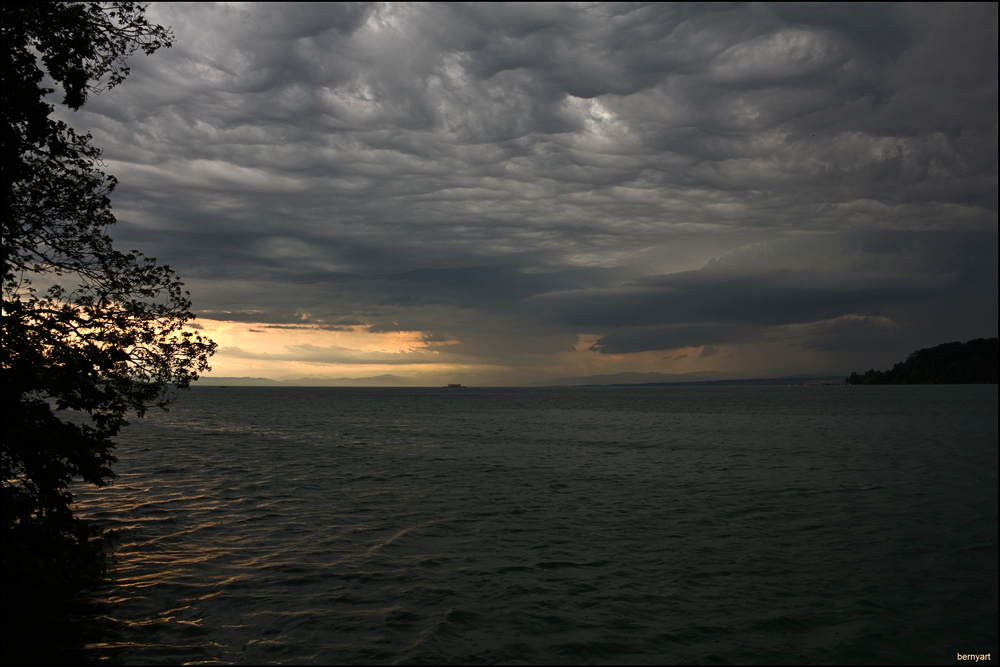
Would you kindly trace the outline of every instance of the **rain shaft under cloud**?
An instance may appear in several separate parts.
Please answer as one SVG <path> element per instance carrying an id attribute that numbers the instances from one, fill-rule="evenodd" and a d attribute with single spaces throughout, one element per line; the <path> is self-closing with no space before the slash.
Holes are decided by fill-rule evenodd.
<path id="1" fill-rule="evenodd" d="M 227 338 L 227 374 L 342 377 L 349 359 L 353 374 L 378 374 L 412 359 L 411 381 L 433 372 L 474 381 L 513 382 L 621 371 L 750 373 L 836 371 L 893 363 L 915 347 L 997 334 L 997 5 L 332 5 L 155 5 L 149 14 L 175 31 L 175 48 L 134 62 L 130 84 L 98 96 L 68 121 L 93 133 L 121 187 L 116 191 L 117 240 L 168 262 L 186 278 L 207 329 L 285 323 L 282 336 L 255 339 L 254 353 Z M 396 348 L 363 338 L 391 331 L 407 333 Z M 331 336 L 295 339 L 291 332 L 308 329 Z M 238 365 L 264 355 L 269 366 Z"/>

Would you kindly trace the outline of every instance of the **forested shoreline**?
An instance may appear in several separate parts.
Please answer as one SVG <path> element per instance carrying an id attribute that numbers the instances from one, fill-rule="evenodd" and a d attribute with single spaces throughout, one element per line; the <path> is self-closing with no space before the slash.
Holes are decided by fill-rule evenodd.
<path id="1" fill-rule="evenodd" d="M 913 352 L 905 361 L 899 362 L 890 370 L 884 371 L 869 370 L 863 374 L 852 372 L 847 380 L 848 384 L 880 385 L 893 384 L 998 384 L 998 338 L 977 338 L 964 343 L 958 342 L 947 343 Z"/>

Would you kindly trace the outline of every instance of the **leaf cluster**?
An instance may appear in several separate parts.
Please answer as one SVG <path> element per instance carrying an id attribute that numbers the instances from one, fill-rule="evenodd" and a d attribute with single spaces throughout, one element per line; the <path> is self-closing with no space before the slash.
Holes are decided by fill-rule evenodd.
<path id="1" fill-rule="evenodd" d="M 94 546 L 101 532 L 72 516 L 70 486 L 75 480 L 102 486 L 112 478 L 113 442 L 129 412 L 142 416 L 149 407 L 167 408 L 175 388 L 186 388 L 207 366 L 216 345 L 189 329 L 191 299 L 172 270 L 135 251 L 117 252 L 106 230 L 115 222 L 110 197 L 117 181 L 100 170 L 100 150 L 90 144 L 90 134 L 80 134 L 50 116 L 54 108 L 45 98 L 55 90 L 42 84 L 49 80 L 62 87 L 64 104 L 74 110 L 83 105 L 89 93 L 120 84 L 129 72 L 125 59 L 140 49 L 147 54 L 170 44 L 170 31 L 147 22 L 144 6 L 134 3 L 40 3 L 2 4 L 4 56 L 2 90 L 3 184 L 4 188 L 2 270 L 2 385 L 4 409 L 2 520 L 5 533 L 4 576 L 7 583 L 37 571 L 40 562 L 80 563 L 76 573 L 101 571 Z"/>

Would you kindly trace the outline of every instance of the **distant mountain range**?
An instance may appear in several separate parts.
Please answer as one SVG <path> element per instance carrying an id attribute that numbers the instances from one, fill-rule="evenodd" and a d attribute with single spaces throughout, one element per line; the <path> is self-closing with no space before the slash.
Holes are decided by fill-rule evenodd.
<path id="1" fill-rule="evenodd" d="M 846 373 L 829 373 L 789 376 L 773 378 L 745 378 L 737 379 L 720 377 L 724 373 L 712 372 L 699 372 L 683 374 L 643 373 L 628 372 L 619 374 L 568 378 L 536 383 L 530 386 L 717 386 L 796 385 L 823 382 L 844 382 Z"/>
<path id="2" fill-rule="evenodd" d="M 618 374 L 558 378 L 530 383 L 522 386 L 537 387 L 628 386 L 752 385 L 801 385 L 808 382 L 829 381 L 843 381 L 847 373 L 835 373 L 803 375 L 775 378 L 755 378 L 735 379 L 720 377 L 725 374 L 714 372 L 701 372 L 678 374 L 623 372 Z M 350 387 L 389 387 L 440 386 L 436 383 L 420 384 L 409 378 L 387 374 L 377 376 L 361 378 L 302 378 L 283 380 L 247 377 L 203 377 L 196 383 L 200 386 L 244 386 L 309 387 L 333 386 Z M 474 387 L 475 381 L 464 380 Z"/>
<path id="3" fill-rule="evenodd" d="M 614 374 L 577 377 L 565 377 L 533 382 L 526 386 L 579 386 L 602 385 L 637 384 L 708 381 L 721 379 L 724 374 L 716 372 L 707 371 L 682 374 L 669 374 L 654 372 L 641 373 L 637 372 L 623 372 Z"/>
<path id="4" fill-rule="evenodd" d="M 725 378 L 723 373 L 709 371 L 680 374 L 625 372 L 615 374 L 557 378 L 532 382 L 520 386 L 539 387 L 624 386 L 684 386 L 701 385 L 714 386 L 793 385 L 841 383 L 845 381 L 850 384 L 908 384 L 997 383 L 998 339 L 993 338 L 943 344 L 919 350 L 887 371 L 868 370 L 865 374 L 834 372 L 767 378 Z M 397 387 L 440 386 L 434 380 L 427 386 L 428 378 L 419 380 L 388 374 L 359 378 L 301 378 L 285 380 L 245 377 L 203 377 L 197 382 L 201 386 L 292 386 L 313 387 L 327 386 L 358 387 Z M 475 378 L 461 379 L 475 387 Z"/>
<path id="5" fill-rule="evenodd" d="M 287 387 L 298 386 L 364 386 L 377 387 L 410 386 L 410 379 L 390 374 L 384 374 L 377 376 L 362 378 L 302 378 L 286 380 L 276 380 L 265 378 L 241 377 L 219 377 L 215 376 L 203 377 L 197 381 L 197 386 L 283 386 Z"/>

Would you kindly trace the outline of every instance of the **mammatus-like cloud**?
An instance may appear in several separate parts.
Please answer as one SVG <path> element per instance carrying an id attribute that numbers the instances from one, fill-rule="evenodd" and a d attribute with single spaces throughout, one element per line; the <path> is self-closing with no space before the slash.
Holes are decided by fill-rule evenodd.
<path id="1" fill-rule="evenodd" d="M 500 350 L 559 351 L 580 333 L 596 335 L 604 355 L 696 345 L 750 344 L 775 338 L 832 351 L 890 339 L 901 347 L 930 334 L 961 338 L 996 334 L 996 306 L 956 315 L 952 304 L 979 297 L 996 274 L 996 261 L 968 233 L 997 234 L 997 5 L 928 8 L 921 5 L 540 5 L 353 5 L 152 5 L 150 14 L 177 34 L 175 47 L 134 63 L 128 84 L 96 97 L 69 121 L 93 132 L 121 186 L 116 193 L 117 239 L 167 261 L 185 277 L 206 317 L 260 316 L 260 322 L 405 328 L 459 341 L 454 349 L 500 362 Z"/>

